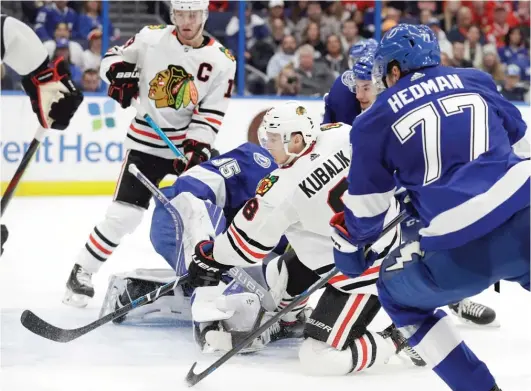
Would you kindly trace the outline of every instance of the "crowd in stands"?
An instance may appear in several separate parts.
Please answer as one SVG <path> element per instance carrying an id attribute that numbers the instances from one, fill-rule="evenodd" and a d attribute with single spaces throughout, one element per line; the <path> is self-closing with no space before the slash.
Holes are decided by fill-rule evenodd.
<path id="1" fill-rule="evenodd" d="M 254 95 L 309 96 L 322 96 L 329 90 L 336 77 L 349 68 L 348 53 L 351 47 L 362 40 L 373 37 L 375 29 L 374 1 L 351 0 L 331 1 L 247 1 L 245 15 L 245 28 L 246 92 Z M 530 1 L 447 1 L 382 1 L 382 34 L 400 22 L 427 24 L 437 35 L 441 48 L 443 65 L 459 67 L 475 67 L 492 75 L 503 95 L 512 100 L 529 102 L 530 60 L 529 44 L 530 22 Z M 101 57 L 103 22 L 100 1 L 22 1 L 25 22 L 33 26 L 49 52 L 51 58 L 62 56 L 68 61 L 74 81 L 85 91 L 105 91 L 106 87 L 97 77 Z M 217 38 L 237 56 L 238 52 L 238 36 L 240 25 L 238 18 L 238 1 L 211 1 L 206 30 Z M 2 65 L 1 73 L 3 89 L 18 88 L 17 83 Z M 119 38 L 119 32 L 109 20 L 107 28 L 111 35 L 110 42 Z"/>
<path id="2" fill-rule="evenodd" d="M 328 91 L 335 78 L 349 68 L 348 53 L 351 46 L 374 35 L 374 1 L 289 1 L 274 0 L 249 2 L 246 11 L 246 45 L 245 56 L 247 63 L 254 68 L 246 76 L 246 88 L 252 94 L 321 96 Z M 400 22 L 427 24 L 436 34 L 440 42 L 443 64 L 449 66 L 478 68 L 492 75 L 499 87 L 500 92 L 512 100 L 529 100 L 530 61 L 529 52 L 530 10 L 528 1 L 382 1 L 382 34 Z M 237 54 L 239 22 L 236 12 L 237 3 L 226 1 L 211 1 L 211 17 L 218 18 L 216 12 L 233 13 L 220 40 Z"/>

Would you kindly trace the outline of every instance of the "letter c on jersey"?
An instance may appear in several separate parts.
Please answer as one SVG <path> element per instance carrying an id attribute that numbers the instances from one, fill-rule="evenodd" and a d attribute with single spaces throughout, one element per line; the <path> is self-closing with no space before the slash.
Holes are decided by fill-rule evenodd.
<path id="1" fill-rule="evenodd" d="M 198 70 L 197 77 L 199 81 L 205 82 L 209 80 L 210 74 L 213 68 L 209 63 L 201 63 Z"/>

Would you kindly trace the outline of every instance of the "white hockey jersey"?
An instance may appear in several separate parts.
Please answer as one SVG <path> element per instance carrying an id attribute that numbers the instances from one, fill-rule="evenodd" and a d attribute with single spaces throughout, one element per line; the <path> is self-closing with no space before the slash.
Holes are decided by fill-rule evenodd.
<path id="1" fill-rule="evenodd" d="M 122 46 L 115 46 L 108 51 L 101 63 L 100 76 L 108 81 L 105 75 L 113 63 L 123 61 L 136 64 L 139 72 L 139 100 L 143 108 L 176 146 L 180 148 L 184 139 L 191 139 L 212 145 L 221 126 L 229 101 L 233 86 L 236 66 L 234 58 L 230 52 L 213 39 L 205 37 L 203 46 L 196 48 L 182 45 L 177 38 L 174 26 L 162 26 L 146 26 Z M 128 130 L 125 148 L 137 150 L 168 159 L 176 157 L 160 138 L 138 114 L 133 120 Z"/>
<path id="2" fill-rule="evenodd" d="M 226 233 L 216 238 L 214 248 L 214 259 L 223 264 L 246 266 L 261 261 L 273 248 L 284 233 L 302 263 L 319 274 L 325 273 L 330 270 L 334 262 L 330 220 L 334 214 L 343 210 L 342 196 L 348 187 L 347 178 L 350 161 L 349 134 L 351 126 L 338 123 L 324 125 L 325 130 L 319 136 L 315 144 L 290 167 L 277 169 L 261 181 L 256 190 L 256 197 L 250 200 L 238 213 Z M 378 241 L 373 248 L 379 252 L 394 241 L 395 232 L 390 232 L 387 236 Z M 396 215 L 395 210 L 390 212 L 388 221 Z M 374 280 L 374 272 L 370 278 Z"/>

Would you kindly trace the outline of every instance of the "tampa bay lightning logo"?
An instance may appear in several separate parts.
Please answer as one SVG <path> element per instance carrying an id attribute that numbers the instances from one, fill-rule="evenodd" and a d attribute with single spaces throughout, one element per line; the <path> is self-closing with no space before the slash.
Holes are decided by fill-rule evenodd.
<path id="1" fill-rule="evenodd" d="M 268 168 L 271 166 L 271 160 L 265 156 L 259 153 L 255 152 L 253 155 L 255 162 L 261 166 L 262 167 L 267 169 Z"/>
<path id="2" fill-rule="evenodd" d="M 351 70 L 347 70 L 342 74 L 341 79 L 342 83 L 347 87 L 348 87 L 351 92 L 354 92 L 355 83 L 355 79 L 354 74 Z"/>

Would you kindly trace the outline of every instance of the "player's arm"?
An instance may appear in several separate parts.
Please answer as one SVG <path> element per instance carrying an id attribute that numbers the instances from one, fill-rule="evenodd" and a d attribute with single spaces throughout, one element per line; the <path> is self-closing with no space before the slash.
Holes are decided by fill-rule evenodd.
<path id="1" fill-rule="evenodd" d="M 115 100 L 120 104 L 122 108 L 126 108 L 130 106 L 133 99 L 138 96 L 139 89 L 138 85 L 139 79 L 139 75 L 137 67 L 141 54 L 145 52 L 146 48 L 146 37 L 150 31 L 148 27 L 144 27 L 141 31 L 131 38 L 123 46 L 115 46 L 109 49 L 102 59 L 100 67 L 100 77 L 109 84 L 108 96 Z"/>
<path id="2" fill-rule="evenodd" d="M 188 161 L 183 170 L 186 170 L 209 159 L 212 146 L 221 127 L 229 102 L 234 84 L 235 70 L 235 62 L 226 58 L 220 66 L 223 64 L 226 68 L 223 72 L 219 73 L 214 81 L 213 81 L 207 94 L 194 110 L 190 124 L 187 130 L 187 138 L 183 143 L 183 149 Z"/>
<path id="3" fill-rule="evenodd" d="M 326 93 L 323 98 L 325 106 L 325 109 L 323 117 L 322 124 L 332 123 L 336 122 L 335 119 L 335 114 L 332 107 L 330 100 L 330 93 Z"/>
<path id="4" fill-rule="evenodd" d="M 42 127 L 63 130 L 67 128 L 72 117 L 83 100 L 83 95 L 71 81 L 67 67 L 61 58 L 50 63 L 45 48 L 35 33 L 30 27 L 14 18 L 2 15 L 1 19 L 2 51 L 2 60 L 22 76 L 22 84 L 26 93 L 30 98 L 33 110 L 37 116 Z"/>

